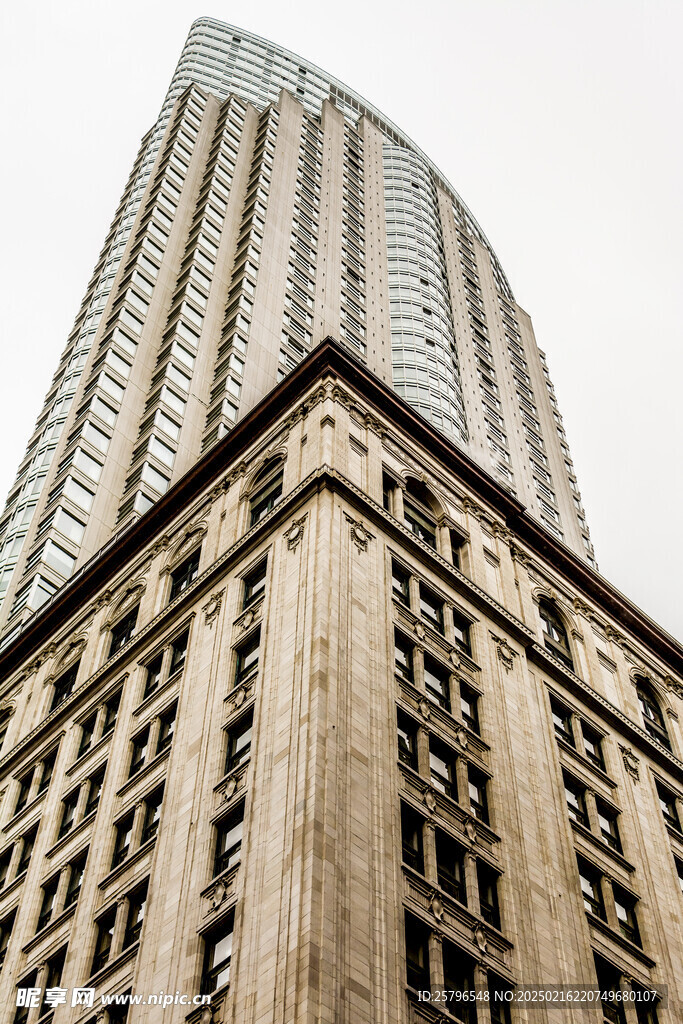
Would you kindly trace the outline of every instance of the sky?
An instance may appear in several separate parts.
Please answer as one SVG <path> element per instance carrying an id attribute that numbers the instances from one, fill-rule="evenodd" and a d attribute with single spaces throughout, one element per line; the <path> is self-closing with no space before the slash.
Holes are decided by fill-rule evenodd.
<path id="1" fill-rule="evenodd" d="M 0 19 L 4 48 L 0 100 L 5 143 L 0 178 L 3 201 L 0 243 L 0 366 L 0 496 L 9 490 L 143 136 L 156 118 L 192 20 L 206 14 L 258 33 L 312 61 L 359 92 L 388 116 L 430 156 L 469 206 L 501 260 L 518 302 L 530 313 L 556 389 L 602 575 L 672 634 L 683 638 L 683 544 L 677 534 L 683 490 L 679 443 L 681 428 L 683 233 L 680 40 L 683 32 L 683 4 L 666 0 L 488 0 L 415 3 L 348 0 L 341 6 L 301 0 L 294 5 L 254 0 L 247 5 L 142 0 L 105 3 L 37 0 L 30 4 L 4 4 Z"/>

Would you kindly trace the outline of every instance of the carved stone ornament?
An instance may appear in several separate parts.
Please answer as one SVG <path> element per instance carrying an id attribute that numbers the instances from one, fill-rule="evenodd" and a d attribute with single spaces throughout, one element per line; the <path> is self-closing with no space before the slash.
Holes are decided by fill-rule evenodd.
<path id="1" fill-rule="evenodd" d="M 475 842 L 477 838 L 477 831 L 476 826 L 472 818 L 468 818 L 464 824 L 465 831 L 469 839 L 473 842 Z"/>
<path id="2" fill-rule="evenodd" d="M 422 698 L 418 704 L 418 709 L 423 718 L 429 719 L 431 714 L 431 707 L 429 703 L 426 699 Z"/>
<path id="3" fill-rule="evenodd" d="M 423 626 L 421 622 L 418 621 L 414 623 L 413 629 L 416 635 L 420 640 L 424 640 L 426 633 Z"/>
<path id="4" fill-rule="evenodd" d="M 255 620 L 257 618 L 252 610 L 248 610 L 243 617 L 240 622 L 240 628 L 244 630 L 248 629 Z"/>
<path id="5" fill-rule="evenodd" d="M 512 559 L 527 569 L 531 568 L 532 562 L 528 555 L 513 543 L 510 543 L 510 551 Z"/>
<path id="6" fill-rule="evenodd" d="M 669 692 L 673 694 L 680 699 L 683 700 L 683 683 L 666 674 L 664 678 L 664 682 Z"/>
<path id="7" fill-rule="evenodd" d="M 489 632 L 496 646 L 496 650 L 498 658 L 502 663 L 506 671 L 510 671 L 514 665 L 514 660 L 516 656 L 516 652 L 511 648 L 506 639 L 498 636 L 492 632 Z"/>
<path id="8" fill-rule="evenodd" d="M 351 540 L 355 545 L 360 554 L 367 550 L 369 542 L 374 536 L 367 530 L 361 521 L 354 520 L 345 513 L 345 518 L 349 524 Z"/>
<path id="9" fill-rule="evenodd" d="M 434 793 L 430 788 L 426 788 L 423 795 L 423 800 L 429 811 L 432 813 L 435 811 L 437 805 Z"/>
<path id="10" fill-rule="evenodd" d="M 473 932 L 474 939 L 477 945 L 482 952 L 486 952 L 487 948 L 487 941 L 486 934 L 481 925 L 477 924 L 474 929 Z"/>
<path id="11" fill-rule="evenodd" d="M 224 902 L 229 895 L 232 888 L 232 884 L 233 878 L 225 880 L 219 880 L 207 897 L 211 903 L 210 912 L 216 911 Z"/>
<path id="12" fill-rule="evenodd" d="M 205 624 L 212 628 L 215 621 L 220 611 L 222 604 L 223 596 L 225 592 L 225 587 L 212 595 L 207 603 L 203 606 L 202 610 L 205 616 Z"/>
<path id="13" fill-rule="evenodd" d="M 592 614 L 592 610 L 588 604 L 578 598 L 574 598 L 573 603 L 574 610 L 585 617 L 590 618 Z"/>
<path id="14" fill-rule="evenodd" d="M 212 1024 L 213 1020 L 213 1012 L 212 1008 L 208 1005 L 203 1007 L 199 1020 L 199 1024 Z"/>
<path id="15" fill-rule="evenodd" d="M 288 550 L 292 551 L 295 550 L 303 538 L 307 515 L 307 513 L 298 520 L 294 520 L 288 529 L 284 534 L 287 544 Z"/>
<path id="16" fill-rule="evenodd" d="M 444 908 L 438 893 L 435 889 L 430 896 L 429 907 L 431 912 L 438 921 L 441 922 L 444 916 Z"/>
<path id="17" fill-rule="evenodd" d="M 461 663 L 460 656 L 456 648 L 450 650 L 449 658 L 452 664 L 455 668 L 459 668 Z"/>
<path id="18" fill-rule="evenodd" d="M 230 695 L 229 699 L 231 704 L 232 709 L 239 709 L 249 697 L 253 687 L 253 683 L 248 683 L 234 690 Z"/>
<path id="19" fill-rule="evenodd" d="M 223 788 L 221 796 L 222 798 L 221 802 L 228 802 L 240 786 L 241 780 L 234 777 L 229 778 Z"/>
<path id="20" fill-rule="evenodd" d="M 620 752 L 621 750 L 624 766 L 627 771 L 635 781 L 639 781 L 639 766 L 640 762 L 638 757 L 633 753 L 632 749 L 621 744 L 619 744 Z"/>
<path id="21" fill-rule="evenodd" d="M 458 742 L 463 749 L 466 749 L 468 745 L 468 735 L 465 729 L 461 727 L 457 732 L 457 738 Z"/>

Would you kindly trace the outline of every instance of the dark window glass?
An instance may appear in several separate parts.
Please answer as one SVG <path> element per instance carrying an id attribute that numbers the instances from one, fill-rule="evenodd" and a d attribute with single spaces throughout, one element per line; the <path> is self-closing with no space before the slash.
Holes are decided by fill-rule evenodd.
<path id="1" fill-rule="evenodd" d="M 452 563 L 456 568 L 461 569 L 461 549 L 464 544 L 464 540 L 455 530 L 451 529 L 449 532 L 450 536 L 452 559 Z"/>
<path id="2" fill-rule="evenodd" d="M 642 944 L 638 927 L 636 912 L 637 899 L 617 885 L 613 885 L 613 891 L 619 929 L 623 937 L 639 946 Z"/>
<path id="3" fill-rule="evenodd" d="M 97 716 L 97 712 L 93 712 L 86 720 L 81 723 L 81 737 L 77 756 L 80 757 L 88 751 L 91 747 L 96 726 Z"/>
<path id="4" fill-rule="evenodd" d="M 17 876 L 24 872 L 28 868 L 35 843 L 38 829 L 38 825 L 35 825 L 25 833 L 22 838 L 21 856 L 17 868 Z"/>
<path id="5" fill-rule="evenodd" d="M 439 829 L 435 829 L 435 841 L 438 883 L 443 890 L 456 900 L 465 905 L 467 904 L 464 864 L 464 849 L 446 833 Z"/>
<path id="6" fill-rule="evenodd" d="M 106 766 L 104 766 L 89 778 L 88 785 L 88 793 L 85 811 L 85 817 L 96 809 L 98 805 L 105 776 Z"/>
<path id="7" fill-rule="evenodd" d="M 59 875 L 56 875 L 43 885 L 42 892 L 41 906 L 37 923 L 36 931 L 39 931 L 49 923 L 54 911 L 59 880 Z"/>
<path id="8" fill-rule="evenodd" d="M 115 654 L 129 642 L 135 631 L 140 606 L 136 606 L 115 624 L 111 631 L 111 639 L 108 658 Z"/>
<path id="9" fill-rule="evenodd" d="M 488 825 L 489 819 L 487 792 L 487 778 L 479 771 L 470 764 L 468 767 L 468 780 L 470 804 L 471 812 L 475 817 Z"/>
<path id="10" fill-rule="evenodd" d="M 665 820 L 668 825 L 681 833 L 681 826 L 677 807 L 675 794 L 657 781 L 656 785 L 661 809 Z"/>
<path id="11" fill-rule="evenodd" d="M 230 731 L 228 735 L 228 750 L 226 764 L 226 773 L 232 771 L 246 760 L 250 755 L 252 731 L 252 715 L 250 714 L 238 722 Z"/>
<path id="12" fill-rule="evenodd" d="M 259 600 L 265 591 L 265 587 L 267 571 L 267 561 L 264 560 L 244 578 L 244 586 L 243 609 L 247 608 Z"/>
<path id="13" fill-rule="evenodd" d="M 143 699 L 152 694 L 159 686 L 161 679 L 163 660 L 163 652 L 155 656 L 154 660 L 147 665 L 146 673 L 145 686 L 143 695 Z"/>
<path id="14" fill-rule="evenodd" d="M 457 801 L 456 761 L 456 752 L 434 737 L 430 737 L 429 749 L 430 757 L 430 773 L 432 786 L 439 791 Z"/>
<path id="15" fill-rule="evenodd" d="M 385 510 L 391 513 L 392 511 L 392 503 L 393 493 L 396 486 L 392 478 L 385 473 L 383 476 L 383 506 Z"/>
<path id="16" fill-rule="evenodd" d="M 618 993 L 621 987 L 620 975 L 615 967 L 595 955 L 595 963 L 597 978 L 597 985 L 601 995 L 601 1006 L 604 1024 L 626 1024 L 622 1000 L 613 997 L 611 993 Z"/>
<path id="17" fill-rule="evenodd" d="M 189 638 L 189 630 L 186 630 L 171 643 L 171 657 L 169 669 L 169 676 L 172 676 L 183 669 L 185 664 Z"/>
<path id="18" fill-rule="evenodd" d="M 129 777 L 134 776 L 144 766 L 147 754 L 149 735 L 149 726 L 132 740 L 132 750 L 131 763 L 129 773 Z"/>
<path id="19" fill-rule="evenodd" d="M 446 1005 L 462 1024 L 476 1024 L 476 1003 L 458 998 L 459 994 L 474 990 L 474 964 L 471 958 L 462 950 L 448 940 L 444 940 L 442 945 L 444 988 L 449 994 Z"/>
<path id="20" fill-rule="evenodd" d="M 395 672 L 398 677 L 410 683 L 414 683 L 413 660 L 413 648 L 411 643 L 399 632 L 395 630 Z"/>
<path id="21" fill-rule="evenodd" d="M 213 934 L 206 939 L 204 966 L 202 984 L 202 993 L 209 994 L 221 988 L 229 982 L 233 939 L 234 916 L 232 913 Z"/>
<path id="22" fill-rule="evenodd" d="M 171 574 L 171 587 L 169 597 L 169 603 L 177 597 L 187 589 L 199 575 L 200 547 L 184 560 Z"/>
<path id="23" fill-rule="evenodd" d="M 589 827 L 589 821 L 586 807 L 585 794 L 585 787 L 577 780 L 564 772 L 564 784 L 566 801 L 570 818 L 585 827 Z"/>
<path id="24" fill-rule="evenodd" d="M 657 1004 L 660 1000 L 649 990 L 645 990 L 635 982 L 631 982 L 631 986 L 636 996 L 634 1004 L 636 1009 L 636 1016 L 638 1024 L 658 1024 Z"/>
<path id="25" fill-rule="evenodd" d="M 574 747 L 575 745 L 572 724 L 572 714 L 569 709 L 554 698 L 551 697 L 551 710 L 554 728 L 556 736 Z"/>
<path id="26" fill-rule="evenodd" d="M 91 970 L 91 974 L 97 973 L 108 961 L 111 948 L 116 917 L 116 909 L 112 908 L 96 922 L 97 932 L 94 955 Z"/>
<path id="27" fill-rule="evenodd" d="M 6 883 L 13 852 L 13 845 L 3 852 L 3 853 L 0 857 L 0 891 Z"/>
<path id="28" fill-rule="evenodd" d="M 40 794 L 47 790 L 51 780 L 53 773 L 57 755 L 57 747 L 51 751 L 43 758 L 41 775 L 37 793 Z"/>
<path id="29" fill-rule="evenodd" d="M 425 686 L 427 694 L 449 713 L 451 709 L 450 696 L 450 671 L 428 654 L 424 654 L 424 661 Z"/>
<path id="30" fill-rule="evenodd" d="M 143 844 L 153 838 L 158 832 L 164 793 L 164 788 L 162 785 L 152 792 L 144 801 L 144 813 L 143 826 L 141 840 Z"/>
<path id="31" fill-rule="evenodd" d="M 145 883 L 128 895 L 128 911 L 124 935 L 123 950 L 139 940 L 144 918 L 147 896 L 147 883 Z"/>
<path id="32" fill-rule="evenodd" d="M 410 604 L 410 574 L 401 566 L 392 561 L 392 596 L 408 608 Z"/>
<path id="33" fill-rule="evenodd" d="M 606 915 L 601 884 L 601 876 L 599 871 L 587 862 L 579 858 L 578 862 L 580 882 L 585 909 L 606 921 Z"/>
<path id="34" fill-rule="evenodd" d="M 214 868 L 214 876 L 228 870 L 240 862 L 241 858 L 241 848 L 243 837 L 244 804 L 241 804 L 236 810 L 218 824 L 217 829 L 217 838 Z"/>
<path id="35" fill-rule="evenodd" d="M 455 610 L 453 611 L 454 631 L 455 642 L 458 647 L 467 654 L 471 656 L 470 628 L 472 624 Z"/>
<path id="36" fill-rule="evenodd" d="M 424 818 L 402 802 L 401 808 L 402 856 L 403 862 L 424 875 L 423 832 Z"/>
<path id="37" fill-rule="evenodd" d="M 404 499 L 404 522 L 407 528 L 416 536 L 431 547 L 436 549 L 436 525 L 429 515 L 422 511 L 419 507 L 409 500 Z"/>
<path id="38" fill-rule="evenodd" d="M 0 750 L 2 749 L 6 736 L 9 727 L 10 713 L 5 712 L 0 715 Z"/>
<path id="39" fill-rule="evenodd" d="M 177 710 L 177 703 L 160 715 L 160 724 L 156 752 L 156 756 L 164 750 L 171 746 L 174 734 Z"/>
<path id="40" fill-rule="evenodd" d="M 0 922 L 0 970 L 4 962 L 9 941 L 13 929 L 16 913 L 16 909 Z"/>
<path id="41" fill-rule="evenodd" d="M 250 500 L 250 526 L 254 526 L 264 518 L 275 506 L 281 499 L 283 491 L 283 471 L 280 467 L 259 487 Z"/>
<path id="42" fill-rule="evenodd" d="M 643 717 L 645 729 L 649 735 L 670 750 L 671 746 L 662 712 L 658 702 L 650 688 L 644 684 L 639 684 L 637 688 L 637 694 Z"/>
<path id="43" fill-rule="evenodd" d="M 54 684 L 53 695 L 50 708 L 50 712 L 54 710 L 61 704 L 71 695 L 77 676 L 80 664 L 80 660 L 57 679 Z"/>
<path id="44" fill-rule="evenodd" d="M 512 991 L 510 985 L 490 972 L 488 973 L 488 987 L 490 995 L 489 1007 L 490 1007 L 491 1024 L 511 1024 L 511 1016 L 509 995 L 506 1000 L 506 993 Z"/>
<path id="45" fill-rule="evenodd" d="M 28 802 L 28 799 L 33 779 L 33 768 L 29 773 L 23 776 L 20 781 L 20 787 L 15 808 L 15 814 L 21 812 Z"/>
<path id="46" fill-rule="evenodd" d="M 113 858 L 112 863 L 112 868 L 116 867 L 126 859 L 130 850 L 134 821 L 134 813 L 128 813 L 116 826 L 116 834 Z"/>
<path id="47" fill-rule="evenodd" d="M 465 724 L 469 729 L 477 734 L 480 734 L 480 728 L 478 710 L 479 695 L 463 681 L 460 686 L 460 696 L 461 716 Z"/>
<path id="48" fill-rule="evenodd" d="M 102 735 L 103 737 L 109 734 L 114 729 L 122 697 L 122 690 L 120 690 L 109 697 L 105 703 L 105 708 Z"/>
<path id="49" fill-rule="evenodd" d="M 67 946 L 64 946 L 57 952 L 48 959 L 46 972 L 44 978 L 45 992 L 60 987 L 67 950 Z M 40 1012 L 42 1020 L 52 1020 L 52 1007 L 46 1002 L 44 997 L 39 1013 Z"/>
<path id="50" fill-rule="evenodd" d="M 77 900 L 80 894 L 89 850 L 85 850 L 70 862 L 69 867 L 69 877 L 65 900 L 65 908 L 69 906 Z"/>
<path id="51" fill-rule="evenodd" d="M 678 859 L 679 858 L 674 858 L 679 884 L 680 890 L 683 895 L 683 861 Z"/>
<path id="52" fill-rule="evenodd" d="M 437 631 L 443 634 L 444 630 L 443 611 L 443 603 L 440 598 L 424 585 L 420 583 L 420 613 L 424 620 Z"/>
<path id="53" fill-rule="evenodd" d="M 596 806 L 600 830 L 604 842 L 617 852 L 621 853 L 622 849 L 617 819 L 619 815 L 618 811 L 610 807 L 599 799 L 596 799 Z"/>
<path id="54" fill-rule="evenodd" d="M 259 652 L 260 644 L 260 626 L 246 641 L 237 648 L 236 655 L 236 665 L 234 681 L 234 688 L 251 681 L 256 675 L 258 671 Z"/>
<path id="55" fill-rule="evenodd" d="M 429 929 L 421 921 L 406 912 L 405 921 L 407 984 L 411 987 L 418 990 L 425 990 L 430 989 L 429 935 Z"/>
<path id="56" fill-rule="evenodd" d="M 79 794 L 78 788 L 68 795 L 62 802 L 62 814 L 58 834 L 58 838 L 65 836 L 74 826 Z"/>
<path id="57" fill-rule="evenodd" d="M 400 761 L 416 771 L 418 770 L 417 749 L 417 724 L 410 718 L 399 711 L 397 716 L 398 734 L 398 756 Z"/>
<path id="58" fill-rule="evenodd" d="M 581 725 L 583 735 L 585 756 L 589 760 L 597 767 L 604 771 L 604 761 L 601 743 L 603 738 L 583 721 Z"/>
<path id="59" fill-rule="evenodd" d="M 559 615 L 554 607 L 549 601 L 541 600 L 539 604 L 539 613 L 541 620 L 546 648 L 573 671 L 573 663 L 566 630 Z"/>
<path id="60" fill-rule="evenodd" d="M 17 985 L 17 993 L 14 1002 L 19 1003 L 19 990 L 32 989 L 36 987 L 37 975 L 37 970 L 33 970 L 31 973 L 20 980 Z M 30 1011 L 30 1006 L 26 1005 L 21 1006 L 17 1005 L 16 1011 L 13 1020 L 13 1024 L 25 1024 L 28 1019 Z"/>
<path id="61" fill-rule="evenodd" d="M 499 875 L 484 862 L 477 861 L 477 871 L 480 907 L 480 912 L 485 921 L 494 927 L 500 930 L 500 916 L 498 896 L 498 887 Z"/>

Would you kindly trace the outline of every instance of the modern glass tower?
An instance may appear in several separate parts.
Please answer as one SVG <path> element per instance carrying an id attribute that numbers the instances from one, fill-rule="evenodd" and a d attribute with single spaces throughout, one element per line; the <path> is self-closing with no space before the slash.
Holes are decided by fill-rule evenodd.
<path id="1" fill-rule="evenodd" d="M 204 17 L 193 24 L 157 121 L 144 139 L 0 520 L 0 623 L 5 647 L 29 618 L 104 545 L 138 518 L 315 346 L 330 334 L 522 502 L 553 536 L 595 565 L 572 463 L 544 356 L 537 347 L 529 317 L 517 304 L 491 244 L 455 190 L 421 150 L 371 104 L 307 61 L 261 38 Z"/>

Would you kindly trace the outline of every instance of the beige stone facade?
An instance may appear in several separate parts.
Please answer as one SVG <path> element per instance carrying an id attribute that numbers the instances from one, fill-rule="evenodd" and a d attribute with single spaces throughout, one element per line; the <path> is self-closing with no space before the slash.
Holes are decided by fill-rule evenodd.
<path id="1" fill-rule="evenodd" d="M 56 1006 L 54 1023 L 122 1022 L 121 1012 L 97 1005 L 104 994 L 212 993 L 211 1006 L 131 1006 L 129 1023 L 188 1020 L 219 1024 L 418 1024 L 469 1020 L 478 1024 L 601 1021 L 601 1009 L 438 1000 L 439 991 L 517 992 L 522 985 L 597 984 L 633 994 L 661 993 L 656 1019 L 629 1002 L 604 1009 L 606 1022 L 675 1024 L 683 1018 L 683 704 L 683 650 L 571 552 L 551 539 L 517 501 L 343 350 L 328 342 L 319 347 L 148 512 L 70 583 L 0 659 L 2 747 L 0 878 L 0 1022 L 38 1021 L 49 1007 L 15 1008 L 17 988 L 95 987 L 95 1008 Z"/>

